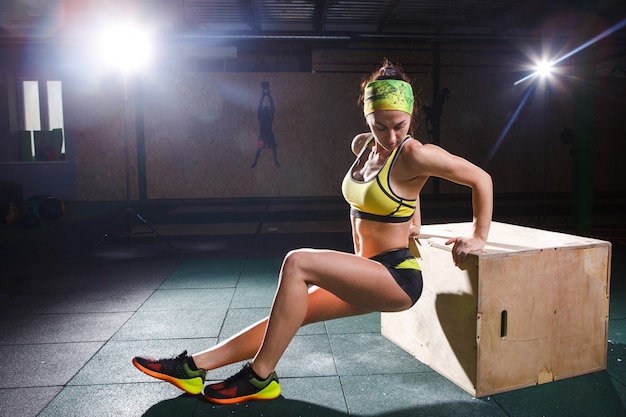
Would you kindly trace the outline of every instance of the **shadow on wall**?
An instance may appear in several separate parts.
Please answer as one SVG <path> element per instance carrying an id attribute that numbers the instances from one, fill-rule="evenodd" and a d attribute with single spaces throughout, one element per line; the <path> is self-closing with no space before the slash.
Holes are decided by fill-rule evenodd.
<path id="1" fill-rule="evenodd" d="M 251 166 L 252 168 L 256 167 L 259 158 L 263 149 L 267 148 L 271 150 L 275 166 L 280 167 L 277 155 L 277 145 L 275 135 L 273 131 L 273 124 L 275 112 L 275 108 L 274 101 L 270 93 L 270 83 L 267 81 L 261 81 L 262 94 L 257 109 L 257 114 L 260 130 L 257 140 L 255 158 Z"/>

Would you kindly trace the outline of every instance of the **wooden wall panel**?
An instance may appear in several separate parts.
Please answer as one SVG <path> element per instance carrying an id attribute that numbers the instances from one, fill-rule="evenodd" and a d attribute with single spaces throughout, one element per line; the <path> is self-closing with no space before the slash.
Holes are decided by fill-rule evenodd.
<path id="1" fill-rule="evenodd" d="M 340 180 L 353 159 L 348 145 L 353 136 L 367 129 L 356 102 L 361 79 L 386 56 L 402 64 L 413 79 L 418 102 L 423 106 L 432 105 L 432 44 L 415 44 L 391 49 L 378 46 L 354 48 L 334 48 L 314 50 L 312 54 L 313 73 L 288 73 L 152 71 L 142 76 L 148 199 L 189 198 L 340 196 Z M 572 187 L 571 146 L 560 141 L 560 132 L 573 126 L 572 89 L 562 83 L 550 93 L 547 126 L 545 95 L 539 89 L 533 92 L 514 118 L 526 90 L 512 85 L 520 76 L 519 51 L 494 49 L 473 45 L 444 44 L 441 48 L 441 87 L 450 89 L 450 94 L 443 107 L 440 145 L 484 168 L 493 176 L 496 193 L 539 193 L 544 191 L 544 174 L 549 193 L 568 193 Z M 76 179 L 78 200 L 116 200 L 125 198 L 123 131 L 123 84 L 115 77 L 87 80 L 87 76 L 64 80 L 67 141 L 76 149 Z M 618 140 L 624 129 L 620 127 L 624 81 L 603 79 L 599 86 L 594 164 L 595 190 L 607 192 L 624 192 L 623 172 L 626 166 L 617 161 L 625 142 Z M 281 168 L 275 167 L 269 149 L 263 151 L 257 167 L 251 169 L 259 128 L 256 112 L 262 81 L 269 81 L 276 106 L 274 129 Z M 132 84 L 129 93 L 129 121 L 131 196 L 138 199 L 134 107 L 135 91 Z M 425 143 L 433 142 L 426 117 L 421 111 L 415 136 Z M 441 180 L 441 194 L 468 194 L 469 189 Z M 424 195 L 432 192 L 432 180 L 424 188 Z M 544 156 L 549 157 L 546 172 Z"/>
<path id="2" fill-rule="evenodd" d="M 165 77 L 151 80 L 152 85 L 145 88 L 146 140 L 149 198 L 319 196 L 338 195 L 341 179 L 351 161 L 350 142 L 353 136 L 364 129 L 361 113 L 356 104 L 358 88 L 354 75 L 325 75 L 302 73 L 283 74 L 271 73 L 231 74 L 218 73 Z M 275 105 L 274 130 L 280 167 L 275 166 L 271 149 L 263 149 L 256 167 L 251 167 L 256 151 L 260 127 L 257 115 L 257 108 L 262 91 L 260 84 L 268 80 Z"/>

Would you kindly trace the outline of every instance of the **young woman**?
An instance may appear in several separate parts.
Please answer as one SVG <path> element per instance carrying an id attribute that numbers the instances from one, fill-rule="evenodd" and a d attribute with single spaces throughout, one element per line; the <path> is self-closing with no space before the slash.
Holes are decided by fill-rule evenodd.
<path id="1" fill-rule="evenodd" d="M 350 207 L 354 246 L 354 254 L 329 250 L 299 249 L 287 253 L 281 268 L 278 287 L 269 316 L 217 345 L 201 352 L 188 356 L 186 351 L 174 358 L 162 359 L 135 357 L 132 364 L 149 375 L 171 383 L 191 394 L 203 393 L 206 399 L 212 402 L 226 404 L 251 400 L 274 399 L 280 395 L 280 387 L 275 371 L 276 365 L 299 328 L 306 324 L 378 311 L 400 311 L 410 308 L 420 297 L 422 290 L 422 275 L 417 261 L 408 251 L 409 237 L 418 236 L 420 229 L 419 192 L 431 175 L 471 187 L 474 220 L 472 235 L 452 238 L 446 243 L 452 245 L 452 262 L 461 266 L 469 253 L 484 248 L 491 223 L 493 194 L 491 177 L 477 166 L 434 145 L 421 143 L 409 135 L 413 123 L 414 99 L 411 84 L 400 68 L 385 60 L 382 67 L 363 82 L 361 100 L 370 132 L 359 134 L 351 142 L 356 159 L 343 180 L 342 191 Z M 206 371 L 251 358 L 241 371 L 224 381 L 203 387 Z"/>

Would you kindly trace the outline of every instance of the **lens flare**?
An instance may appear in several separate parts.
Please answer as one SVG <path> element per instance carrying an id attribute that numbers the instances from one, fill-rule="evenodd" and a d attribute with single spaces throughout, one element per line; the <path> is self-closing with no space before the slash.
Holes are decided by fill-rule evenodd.
<path id="1" fill-rule="evenodd" d="M 531 94 L 535 89 L 537 83 L 532 83 L 527 90 L 514 113 L 500 135 L 486 159 L 485 164 L 489 163 L 495 155 L 503 141 L 519 115 L 521 111 Z"/>
<path id="2" fill-rule="evenodd" d="M 561 62 L 606 37 L 626 26 L 626 19 L 623 20 L 589 40 L 570 51 L 553 60 L 542 60 L 536 63 L 534 67 L 534 72 L 522 78 L 514 83 L 515 86 L 531 78 L 542 75 L 546 76 L 553 72 L 554 67 Z"/>

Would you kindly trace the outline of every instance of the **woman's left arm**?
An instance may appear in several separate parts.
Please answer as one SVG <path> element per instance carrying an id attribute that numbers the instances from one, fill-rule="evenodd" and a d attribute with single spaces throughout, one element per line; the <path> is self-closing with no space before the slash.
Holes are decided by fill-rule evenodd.
<path id="1" fill-rule="evenodd" d="M 453 244 L 452 254 L 455 265 L 459 266 L 465 261 L 469 253 L 480 250 L 484 247 L 487 241 L 491 222 L 493 207 L 493 189 L 491 177 L 485 171 L 473 165 L 473 169 L 469 171 L 476 171 L 467 177 L 472 179 L 466 185 L 472 188 L 473 226 L 473 232 L 471 236 L 462 236 L 449 239 L 445 245 Z"/>
<path id="2" fill-rule="evenodd" d="M 493 186 L 491 176 L 481 168 L 462 158 L 454 155 L 435 145 L 428 144 L 414 147 L 410 153 L 416 165 L 420 171 L 426 171 L 419 174 L 439 177 L 472 188 L 473 222 L 472 236 L 462 236 L 449 239 L 445 244 L 454 244 L 452 251 L 453 259 L 456 265 L 461 265 L 469 253 L 483 248 L 487 241 L 493 210 Z"/>

